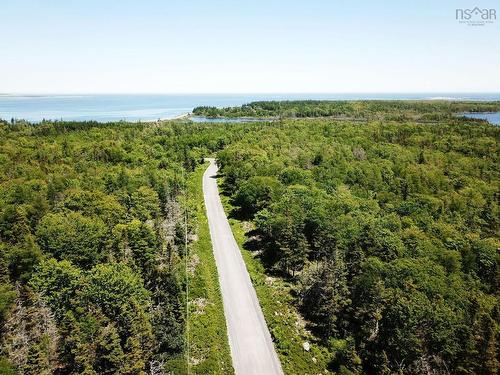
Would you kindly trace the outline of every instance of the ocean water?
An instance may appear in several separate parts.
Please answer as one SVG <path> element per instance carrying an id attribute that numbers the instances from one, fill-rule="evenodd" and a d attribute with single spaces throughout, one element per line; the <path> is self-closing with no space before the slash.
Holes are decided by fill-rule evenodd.
<path id="1" fill-rule="evenodd" d="M 38 122 L 44 119 L 51 120 L 92 120 L 105 122 L 122 120 L 135 121 L 147 121 L 172 118 L 190 112 L 195 106 L 210 106 L 223 107 L 240 105 L 257 100 L 303 100 L 307 99 L 328 100 L 388 99 L 439 99 L 466 100 L 500 100 L 500 94 L 451 94 L 447 93 L 411 94 L 398 93 L 372 94 L 340 94 L 203 94 L 127 95 L 0 95 L 0 118 L 8 120 L 13 119 L 23 119 L 34 122 Z"/>
<path id="2" fill-rule="evenodd" d="M 464 116 L 469 118 L 482 119 L 486 120 L 492 124 L 496 125 L 500 125 L 500 112 L 481 112 L 479 113 L 467 113 L 461 114 Z"/>

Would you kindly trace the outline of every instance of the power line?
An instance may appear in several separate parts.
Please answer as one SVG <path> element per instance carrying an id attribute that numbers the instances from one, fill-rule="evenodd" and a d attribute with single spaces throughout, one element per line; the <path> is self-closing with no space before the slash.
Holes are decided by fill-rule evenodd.
<path id="1" fill-rule="evenodd" d="M 186 286 L 186 346 L 187 368 L 187 374 L 190 375 L 190 354 L 189 331 L 189 284 L 188 261 L 188 237 L 187 239 L 188 231 L 188 196 L 187 181 L 184 168 L 183 170 L 184 194 L 185 199 L 184 210 L 184 235 L 185 257 L 185 264 Z"/>

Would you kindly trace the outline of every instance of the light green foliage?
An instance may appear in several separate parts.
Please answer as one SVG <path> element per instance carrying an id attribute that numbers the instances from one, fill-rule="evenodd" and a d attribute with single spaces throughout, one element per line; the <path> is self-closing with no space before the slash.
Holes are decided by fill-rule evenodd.
<path id="1" fill-rule="evenodd" d="M 61 320 L 66 311 L 71 309 L 76 297 L 76 292 L 83 282 L 81 271 L 66 260 L 60 261 L 51 258 L 41 262 L 30 281 L 30 285 L 34 291 L 39 293 L 57 316 Z"/>
<path id="2" fill-rule="evenodd" d="M 56 205 L 61 209 L 66 209 L 79 212 L 86 217 L 98 217 L 111 227 L 123 221 L 126 216 L 124 207 L 120 204 L 115 196 L 106 194 L 99 191 L 87 191 L 79 189 L 70 189 L 65 192 L 63 200 Z"/>
<path id="3" fill-rule="evenodd" d="M 85 281 L 85 285 L 82 291 L 82 296 L 83 300 L 96 305 L 100 307 L 106 315 L 112 318 L 117 316 L 120 312 L 120 310 L 130 303 L 135 303 L 142 309 L 147 309 L 149 300 L 149 293 L 144 289 L 142 279 L 128 267 L 123 264 L 99 264 L 90 271 Z"/>
<path id="4" fill-rule="evenodd" d="M 102 261 L 105 255 L 103 247 L 107 229 L 103 221 L 97 217 L 86 217 L 79 213 L 75 212 L 69 212 L 65 213 L 50 213 L 43 217 L 38 225 L 36 234 L 41 249 L 59 259 L 66 259 L 85 269 Z"/>
<path id="5" fill-rule="evenodd" d="M 142 186 L 132 193 L 131 198 L 131 215 L 143 221 L 153 219 L 157 217 L 160 211 L 158 194 L 152 189 L 146 186 Z"/>

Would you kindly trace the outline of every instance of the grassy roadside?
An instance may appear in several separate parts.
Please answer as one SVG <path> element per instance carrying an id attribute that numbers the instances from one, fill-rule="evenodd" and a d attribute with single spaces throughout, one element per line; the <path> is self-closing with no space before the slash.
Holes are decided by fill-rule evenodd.
<path id="1" fill-rule="evenodd" d="M 230 218 L 229 221 L 236 240 L 240 248 L 266 320 L 282 365 L 283 370 L 287 375 L 296 374 L 305 375 L 330 374 L 326 369 L 331 356 L 327 349 L 317 343 L 313 335 L 306 330 L 304 322 L 293 303 L 293 298 L 290 293 L 292 285 L 285 280 L 267 275 L 263 265 L 253 252 L 245 249 L 243 245 L 247 239 L 246 233 L 253 229 L 253 223 L 246 221 L 242 221 Z M 221 196 L 223 205 L 228 217 L 233 208 L 227 196 Z M 310 350 L 306 351 L 302 345 L 309 342 Z"/>
<path id="2" fill-rule="evenodd" d="M 196 227 L 197 240 L 192 243 L 190 250 L 190 259 L 188 263 L 189 283 L 189 314 L 190 370 L 191 374 L 234 374 L 231 359 L 224 314 L 222 298 L 220 293 L 217 270 L 213 254 L 208 223 L 205 210 L 202 187 L 202 177 L 207 165 L 202 165 L 197 168 L 188 181 L 190 211 L 195 215 L 192 225 Z"/>

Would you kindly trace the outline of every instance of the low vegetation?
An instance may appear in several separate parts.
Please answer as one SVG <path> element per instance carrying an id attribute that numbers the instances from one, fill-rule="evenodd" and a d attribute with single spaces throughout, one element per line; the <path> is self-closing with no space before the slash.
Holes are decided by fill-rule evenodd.
<path id="1" fill-rule="evenodd" d="M 195 374 L 229 374 L 233 373 L 224 314 L 222 298 L 219 287 L 217 270 L 213 253 L 208 224 L 205 210 L 202 186 L 202 178 L 206 165 L 202 165 L 196 168 L 189 181 L 189 194 L 190 208 L 193 218 L 190 222 L 195 226 L 196 240 L 192 243 L 187 268 L 189 280 L 189 298 L 190 312 L 188 321 L 189 341 L 190 373 Z"/>

